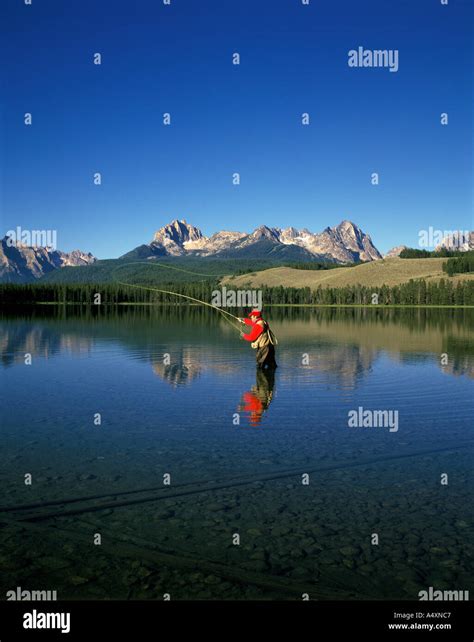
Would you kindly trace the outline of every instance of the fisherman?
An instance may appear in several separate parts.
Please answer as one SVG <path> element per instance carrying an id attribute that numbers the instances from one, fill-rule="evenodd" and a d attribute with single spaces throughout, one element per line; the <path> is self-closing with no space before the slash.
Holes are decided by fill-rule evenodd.
<path id="1" fill-rule="evenodd" d="M 246 334 L 242 332 L 240 337 L 251 343 L 252 348 L 256 349 L 256 363 L 257 367 L 262 369 L 266 367 L 270 369 L 275 369 L 277 365 L 275 358 L 275 346 L 277 342 L 276 338 L 269 326 L 268 322 L 263 319 L 260 311 L 256 309 L 250 313 L 249 318 L 239 318 L 239 322 L 247 325 L 251 327 L 250 333 Z"/>

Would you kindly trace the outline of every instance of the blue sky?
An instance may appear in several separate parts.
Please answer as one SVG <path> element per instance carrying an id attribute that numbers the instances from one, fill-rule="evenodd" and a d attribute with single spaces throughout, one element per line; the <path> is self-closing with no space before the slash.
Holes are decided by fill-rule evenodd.
<path id="1" fill-rule="evenodd" d="M 307 7 L 298 0 L 172 0 L 169 7 L 160 0 L 33 0 L 30 7 L 18 0 L 4 0 L 0 18 L 10 29 L 3 41 L 2 97 L 1 196 L 3 232 L 12 228 L 57 230 L 59 249 L 86 249 L 101 258 L 116 257 L 151 238 L 155 230 L 175 218 L 185 218 L 209 235 L 220 229 L 250 231 L 259 225 L 306 227 L 315 232 L 349 218 L 369 233 L 381 252 L 401 243 L 416 246 L 420 229 L 472 229 L 472 56 L 473 6 L 471 0 L 450 0 L 446 7 L 438 0 L 311 0 Z M 398 49 L 400 69 L 394 74 L 386 68 L 350 68 L 347 63 L 349 49 Z M 102 186 L 93 185 L 93 172 L 102 172 Z M 24 112 L 32 112 L 33 126 L 24 126 Z M 162 113 L 171 112 L 171 126 L 162 125 Z M 301 113 L 310 112 L 310 126 L 301 125 Z M 440 126 L 440 113 L 448 112 L 449 126 Z M 102 53 L 102 66 L 91 63 L 95 52 Z M 232 185 L 232 173 L 241 173 L 241 185 Z M 232 53 L 240 52 L 241 65 L 232 65 Z M 377 187 L 370 180 L 372 172 L 380 173 Z"/>

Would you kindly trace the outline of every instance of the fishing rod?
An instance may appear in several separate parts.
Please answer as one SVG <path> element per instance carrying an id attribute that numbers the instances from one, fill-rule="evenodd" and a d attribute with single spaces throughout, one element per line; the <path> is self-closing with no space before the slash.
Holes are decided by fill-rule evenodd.
<path id="1" fill-rule="evenodd" d="M 233 318 L 239 321 L 239 317 L 236 316 L 219 307 L 191 296 L 171 291 L 148 286 L 144 286 L 125 282 L 116 279 L 115 282 L 124 286 L 133 287 L 140 289 L 158 292 L 186 299 L 207 306 L 216 310 L 222 314 Z M 201 276 L 220 276 L 217 274 L 207 275 L 175 267 L 162 264 L 140 262 L 140 263 L 159 267 L 163 267 Z M 135 265 L 139 262 L 133 262 L 117 266 L 112 273 L 113 275 L 117 270 L 127 266 L 128 265 Z M 237 326 L 224 316 L 224 319 L 234 328 L 241 332 L 241 328 Z"/>

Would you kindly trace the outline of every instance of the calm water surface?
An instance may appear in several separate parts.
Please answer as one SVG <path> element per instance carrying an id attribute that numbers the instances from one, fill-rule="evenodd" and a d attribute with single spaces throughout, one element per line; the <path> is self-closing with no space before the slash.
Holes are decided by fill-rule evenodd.
<path id="1" fill-rule="evenodd" d="M 474 312 L 463 310 L 272 310 L 268 316 L 279 339 L 276 375 L 256 374 L 253 351 L 218 314 L 195 308 L 131 307 L 99 311 L 45 308 L 4 314 L 0 328 L 4 409 L 1 436 L 1 486 L 3 526 L 0 532 L 0 591 L 18 587 L 58 590 L 58 598 L 161 598 L 167 592 L 174 599 L 300 599 L 303 591 L 313 598 L 418 599 L 418 591 L 428 588 L 472 590 L 473 564 L 472 472 L 474 397 Z M 348 412 L 359 409 L 399 411 L 397 429 L 348 427 Z M 21 510 L 21 505 L 63 502 Z M 93 502 L 108 503 L 100 510 L 90 510 Z M 101 534 L 102 546 L 94 546 L 95 535 Z M 170 475 L 171 485 L 163 486 L 164 475 Z M 32 485 L 24 485 L 27 473 L 32 475 Z M 105 497 L 70 502 L 90 495 Z M 31 354 L 32 365 L 25 365 L 25 354 Z M 20 522 L 41 513 L 42 519 Z M 198 492 L 205 482 L 214 486 Z"/>

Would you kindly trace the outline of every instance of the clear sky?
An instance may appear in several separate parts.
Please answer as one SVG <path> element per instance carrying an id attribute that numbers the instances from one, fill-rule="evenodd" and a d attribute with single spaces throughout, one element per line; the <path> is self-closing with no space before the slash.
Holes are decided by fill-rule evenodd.
<path id="1" fill-rule="evenodd" d="M 33 0 L 30 7 L 21 0 L 1 0 L 0 19 L 10 32 L 2 39 L 2 77 L 1 184 L 2 233 L 12 228 L 57 230 L 59 249 L 91 251 L 100 258 L 116 257 L 138 245 L 150 241 L 155 230 L 175 218 L 184 218 L 209 235 L 221 229 L 250 231 L 259 225 L 305 227 L 318 232 L 347 218 L 361 226 L 382 252 L 397 244 L 417 245 L 420 229 L 472 229 L 473 1 L 449 0 L 447 7 L 438 0 L 311 0 L 308 7 L 299 0 L 172 0 L 169 6 L 157 0 Z M 359 48 L 399 50 L 399 69 L 348 67 L 348 51 Z M 93 173 L 102 172 L 102 186 L 93 185 Z M 310 113 L 310 126 L 301 125 L 301 113 Z M 163 125 L 162 113 L 171 112 L 171 126 Z M 232 185 L 232 173 L 241 173 L 241 185 Z M 24 125 L 24 113 L 32 112 L 33 125 Z M 440 125 L 441 112 L 448 112 L 449 125 Z M 93 65 L 93 54 L 102 53 L 102 65 Z M 232 53 L 240 53 L 241 65 L 232 65 Z M 379 173 L 379 186 L 371 185 L 371 173 Z"/>

